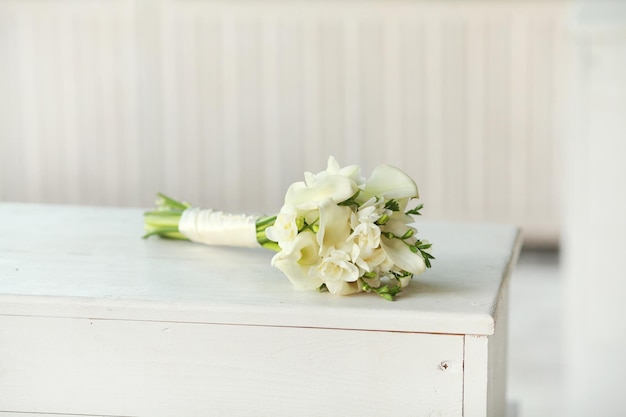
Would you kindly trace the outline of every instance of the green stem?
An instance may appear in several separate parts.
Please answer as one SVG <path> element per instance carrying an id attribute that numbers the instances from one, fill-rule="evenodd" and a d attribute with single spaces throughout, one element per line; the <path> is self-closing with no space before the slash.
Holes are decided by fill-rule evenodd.
<path id="1" fill-rule="evenodd" d="M 276 220 L 277 216 L 273 215 L 274 216 L 261 217 L 257 219 L 256 224 L 256 234 L 257 240 L 262 247 L 278 252 L 281 250 L 277 243 L 268 239 L 266 234 L 266 230 L 268 227 L 273 226 Z"/>
<path id="2" fill-rule="evenodd" d="M 157 193 L 158 198 L 156 202 L 157 206 L 155 210 L 144 212 L 144 228 L 146 232 L 142 238 L 147 238 L 153 236 L 158 236 L 164 238 L 183 240 L 188 240 L 188 238 L 179 232 L 178 226 L 183 212 L 192 205 L 178 201 L 161 193 Z M 280 248 L 277 243 L 268 239 L 265 231 L 269 227 L 274 225 L 277 215 L 272 216 L 259 217 L 256 222 L 256 234 L 258 243 L 263 247 L 278 252 Z"/>

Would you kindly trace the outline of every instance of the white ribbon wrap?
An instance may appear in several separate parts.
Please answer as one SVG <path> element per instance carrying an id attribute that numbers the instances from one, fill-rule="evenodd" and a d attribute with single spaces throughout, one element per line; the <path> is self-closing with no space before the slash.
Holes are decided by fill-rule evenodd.
<path id="1" fill-rule="evenodd" d="M 203 243 L 209 245 L 248 247 L 260 247 L 256 237 L 256 217 L 251 215 L 235 214 L 226 213 L 209 209 L 204 209 L 192 207 L 184 211 L 179 222 L 179 231 L 193 242 Z"/>

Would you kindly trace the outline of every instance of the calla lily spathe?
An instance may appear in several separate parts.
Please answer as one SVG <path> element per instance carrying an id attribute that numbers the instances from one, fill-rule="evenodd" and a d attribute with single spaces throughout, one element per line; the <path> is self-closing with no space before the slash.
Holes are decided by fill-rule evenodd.
<path id="1" fill-rule="evenodd" d="M 314 268 L 321 262 L 318 254 L 319 248 L 315 234 L 309 231 L 305 231 L 300 233 L 279 252 L 272 258 L 272 265 L 285 274 L 296 288 L 308 290 L 317 288 L 324 283 L 319 275 L 311 273 Z"/>
<path id="2" fill-rule="evenodd" d="M 345 201 L 354 195 L 359 191 L 359 187 L 351 178 L 340 175 L 333 175 L 323 177 L 313 185 L 309 186 L 304 182 L 297 182 L 291 185 L 288 190 L 285 197 L 285 204 L 295 207 L 297 211 L 304 212 L 317 209 L 321 203 L 329 199 L 336 204 Z"/>
<path id="3" fill-rule="evenodd" d="M 350 226 L 350 217 L 352 212 L 350 208 L 345 206 L 339 206 L 329 199 L 322 202 L 319 207 L 319 229 L 317 233 L 317 240 L 320 247 L 320 256 L 325 256 L 333 249 L 340 248 L 346 244 L 351 233 Z"/>
<path id="4" fill-rule="evenodd" d="M 402 270 L 409 272 L 412 274 L 417 275 L 423 273 L 426 269 L 426 265 L 423 258 L 410 250 L 408 246 L 403 242 L 397 239 L 390 239 L 382 236 L 381 242 L 381 246 L 388 258 L 398 267 Z"/>
<path id="5" fill-rule="evenodd" d="M 359 197 L 360 201 L 364 201 L 375 196 L 387 200 L 394 199 L 395 201 L 419 197 L 418 189 L 413 179 L 401 170 L 395 167 L 388 165 L 380 165 L 374 169 L 370 177 L 367 181 Z"/>

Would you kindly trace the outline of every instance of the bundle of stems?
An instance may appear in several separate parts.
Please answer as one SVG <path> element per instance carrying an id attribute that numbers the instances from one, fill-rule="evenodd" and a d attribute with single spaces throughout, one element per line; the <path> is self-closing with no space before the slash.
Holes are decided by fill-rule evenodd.
<path id="1" fill-rule="evenodd" d="M 156 209 L 144 213 L 144 227 L 146 232 L 142 238 L 147 238 L 151 236 L 157 236 L 171 239 L 190 240 L 179 231 L 179 222 L 184 211 L 191 207 L 189 203 L 176 200 L 161 193 L 157 193 Z M 256 236 L 260 246 L 278 252 L 280 249 L 277 243 L 268 239 L 265 232 L 268 227 L 273 226 L 276 220 L 276 215 L 271 216 L 262 216 L 256 219 Z"/>

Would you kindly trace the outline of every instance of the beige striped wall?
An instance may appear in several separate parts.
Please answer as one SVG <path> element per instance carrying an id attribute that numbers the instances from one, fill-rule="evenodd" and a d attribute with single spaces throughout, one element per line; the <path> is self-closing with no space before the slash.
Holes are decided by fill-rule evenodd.
<path id="1" fill-rule="evenodd" d="M 273 0 L 193 1 L 124 0 L 110 1 L 0 1 L 0 200 L 79 204 L 149 206 L 158 190 L 207 206 L 228 210 L 272 212 L 280 207 L 284 190 L 306 170 L 321 170 L 329 153 L 344 163 L 361 163 L 366 171 L 382 161 L 398 165 L 414 176 L 419 184 L 428 219 L 511 222 L 524 226 L 528 241 L 555 243 L 559 229 L 558 168 L 560 161 L 557 149 L 566 69 L 566 5 L 559 1 L 277 1 Z"/>

